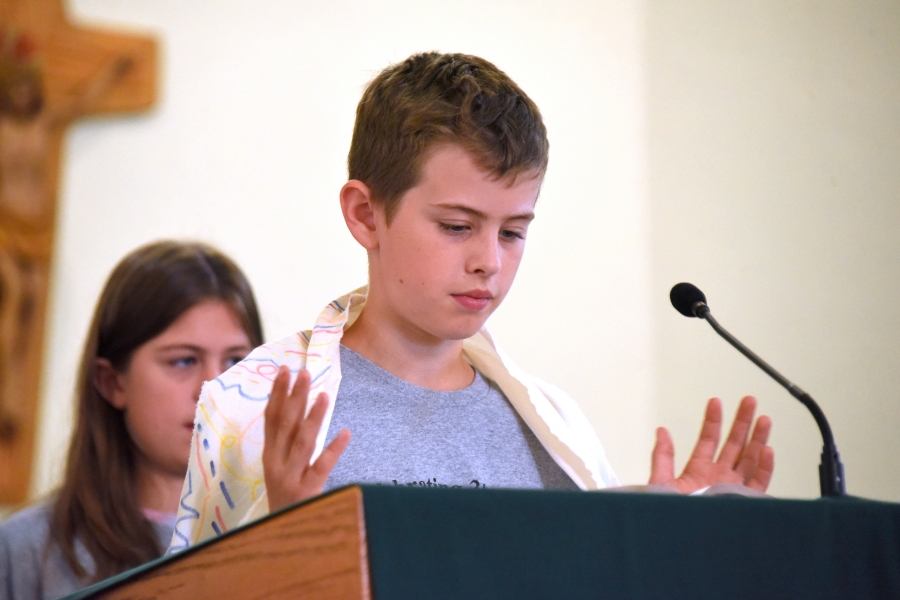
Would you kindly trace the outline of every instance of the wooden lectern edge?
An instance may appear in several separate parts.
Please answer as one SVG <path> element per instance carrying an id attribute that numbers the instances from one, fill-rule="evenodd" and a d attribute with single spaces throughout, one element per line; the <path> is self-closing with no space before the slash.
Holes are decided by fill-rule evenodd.
<path id="1" fill-rule="evenodd" d="M 219 536 L 202 541 L 184 550 L 169 554 L 92 585 L 61 599 L 62 600 L 77 600 L 105 597 L 107 593 L 113 592 L 173 563 L 200 552 L 219 543 L 223 540 L 261 526 L 288 513 L 312 505 L 345 496 L 356 505 L 359 537 L 359 561 L 361 572 L 361 598 L 371 600 L 371 584 L 368 555 L 364 508 L 363 493 L 360 485 L 350 485 L 331 490 L 318 496 L 291 505 L 246 524 L 228 531 Z"/>
<path id="2" fill-rule="evenodd" d="M 359 559 L 361 582 L 361 597 L 365 600 L 372 600 L 372 587 L 368 552 L 367 527 L 365 516 L 365 507 L 362 489 L 358 485 L 351 487 L 352 491 L 356 496 L 357 500 L 358 522 L 360 524 L 359 531 L 359 546 L 360 552 Z"/>

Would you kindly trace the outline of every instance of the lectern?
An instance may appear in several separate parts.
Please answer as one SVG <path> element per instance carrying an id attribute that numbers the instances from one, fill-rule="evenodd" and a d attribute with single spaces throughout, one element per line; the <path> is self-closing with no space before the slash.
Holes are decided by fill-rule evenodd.
<path id="1" fill-rule="evenodd" d="M 180 553 L 155 561 L 69 597 L 114 599 L 289 598 L 319 599 L 494 598 L 738 599 L 743 598 L 835 599 L 900 598 L 900 505 L 848 497 L 811 500 L 783 500 L 740 497 L 690 497 L 657 494 L 352 486 L 317 497 Z"/>

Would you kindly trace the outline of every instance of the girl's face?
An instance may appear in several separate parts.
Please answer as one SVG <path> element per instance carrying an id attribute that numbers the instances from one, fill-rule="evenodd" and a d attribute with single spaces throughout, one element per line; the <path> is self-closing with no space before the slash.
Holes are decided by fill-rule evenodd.
<path id="1" fill-rule="evenodd" d="M 136 463 L 137 475 L 152 475 L 183 478 L 189 457 L 195 410 L 203 381 L 212 380 L 245 357 L 252 349 L 250 341 L 231 307 L 219 300 L 205 300 L 184 313 L 159 335 L 137 348 L 125 372 L 113 373 L 105 360 L 98 359 L 98 387 L 112 405 L 123 411 L 128 432 L 137 450 Z"/>

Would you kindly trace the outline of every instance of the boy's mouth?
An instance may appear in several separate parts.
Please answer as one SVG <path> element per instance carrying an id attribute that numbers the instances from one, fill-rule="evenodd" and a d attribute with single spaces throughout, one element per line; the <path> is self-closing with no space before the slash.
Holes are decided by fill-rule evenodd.
<path id="1" fill-rule="evenodd" d="M 482 290 L 473 290 L 458 294 L 451 294 L 456 301 L 464 307 L 470 310 L 477 311 L 486 308 L 493 296 L 489 292 Z"/>

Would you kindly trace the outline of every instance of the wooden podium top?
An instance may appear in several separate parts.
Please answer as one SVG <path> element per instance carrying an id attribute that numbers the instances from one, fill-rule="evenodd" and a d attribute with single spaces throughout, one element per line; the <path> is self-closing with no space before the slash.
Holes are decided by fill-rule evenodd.
<path id="1" fill-rule="evenodd" d="M 331 492 L 169 557 L 153 562 L 68 598 L 374 598 L 385 600 L 400 598 L 791 598 L 900 598 L 900 505 L 856 499 L 781 500 L 738 497 L 691 497 L 653 494 L 354 486 Z"/>
<path id="2" fill-rule="evenodd" d="M 209 598 L 323 598 L 371 598 L 366 547 L 362 490 L 358 487 L 350 487 L 284 511 L 178 554 L 163 558 L 86 589 L 67 598 L 135 599 L 140 598 L 192 599 Z"/>

